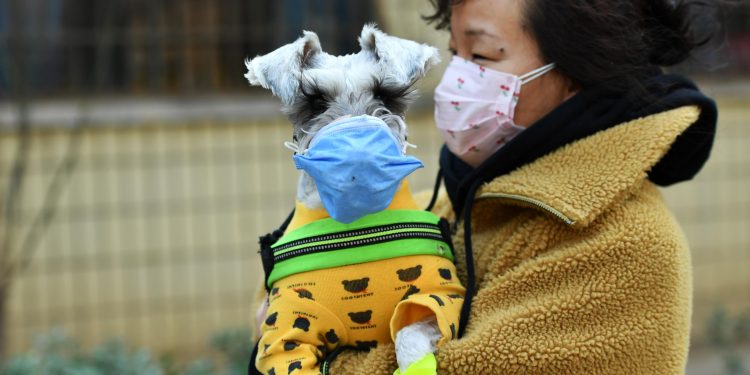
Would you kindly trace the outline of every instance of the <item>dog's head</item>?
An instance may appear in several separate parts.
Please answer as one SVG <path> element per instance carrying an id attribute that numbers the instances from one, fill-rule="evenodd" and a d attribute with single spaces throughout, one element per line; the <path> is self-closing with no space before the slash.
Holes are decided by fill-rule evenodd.
<path id="1" fill-rule="evenodd" d="M 433 47 L 387 35 L 372 25 L 365 25 L 359 38 L 361 52 L 344 56 L 333 56 L 322 51 L 318 37 L 315 33 L 306 31 L 301 38 L 268 54 L 245 61 L 248 71 L 245 76 L 250 84 L 261 86 L 268 89 L 283 102 L 282 110 L 288 115 L 294 126 L 294 137 L 303 148 L 314 133 L 337 118 L 347 115 L 361 115 L 366 114 L 381 117 L 400 137 L 405 137 L 406 128 L 400 120 L 408 106 L 415 98 L 413 86 L 439 59 L 437 50 Z"/>

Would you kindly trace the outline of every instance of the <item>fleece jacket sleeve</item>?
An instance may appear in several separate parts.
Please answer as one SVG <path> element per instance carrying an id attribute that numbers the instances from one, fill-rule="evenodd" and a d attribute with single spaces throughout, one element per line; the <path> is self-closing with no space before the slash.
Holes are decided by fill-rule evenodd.
<path id="1" fill-rule="evenodd" d="M 567 230 L 543 224 L 544 219 L 532 215 L 525 224 L 527 243 L 519 244 L 517 253 L 491 260 L 481 255 L 495 247 L 512 251 L 508 244 L 484 241 L 477 261 L 478 291 L 473 303 L 469 326 L 464 337 L 448 342 L 440 348 L 437 356 L 438 374 L 678 374 L 684 372 L 689 330 L 691 283 L 689 252 L 677 224 L 662 204 L 655 187 L 646 186 L 625 204 L 606 213 L 588 228 Z M 393 347 L 386 345 L 366 353 L 344 352 L 331 363 L 330 374 L 391 374 L 395 368 Z"/>

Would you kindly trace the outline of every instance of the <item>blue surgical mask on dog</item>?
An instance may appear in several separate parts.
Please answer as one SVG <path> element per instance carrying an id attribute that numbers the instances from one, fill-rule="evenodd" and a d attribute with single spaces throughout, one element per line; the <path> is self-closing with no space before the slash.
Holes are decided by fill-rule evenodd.
<path id="1" fill-rule="evenodd" d="M 307 150 L 297 150 L 293 157 L 296 168 L 306 171 L 314 180 L 324 207 L 332 218 L 343 223 L 350 223 L 369 214 L 383 210 L 389 206 L 399 186 L 402 179 L 424 165 L 416 157 L 405 155 L 406 142 L 398 140 L 385 122 L 377 117 L 363 115 L 338 120 L 324 127 L 314 136 Z"/>

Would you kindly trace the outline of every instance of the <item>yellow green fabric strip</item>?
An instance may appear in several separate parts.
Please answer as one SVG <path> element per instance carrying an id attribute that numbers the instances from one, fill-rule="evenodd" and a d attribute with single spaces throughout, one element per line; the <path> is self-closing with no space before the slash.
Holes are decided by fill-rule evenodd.
<path id="1" fill-rule="evenodd" d="M 436 359 L 433 353 L 429 353 L 419 360 L 413 363 L 402 373 L 398 368 L 394 373 L 394 375 L 435 375 L 437 372 L 437 366 Z"/>

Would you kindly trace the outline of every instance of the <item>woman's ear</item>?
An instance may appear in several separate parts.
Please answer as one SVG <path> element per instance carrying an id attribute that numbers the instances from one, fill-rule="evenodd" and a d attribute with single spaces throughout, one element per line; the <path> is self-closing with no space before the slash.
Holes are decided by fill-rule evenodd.
<path id="1" fill-rule="evenodd" d="M 566 76 L 564 76 L 565 82 L 566 82 L 567 92 L 565 97 L 565 101 L 571 98 L 577 94 L 581 89 L 580 85 L 572 79 Z"/>

